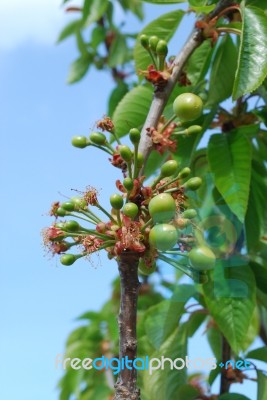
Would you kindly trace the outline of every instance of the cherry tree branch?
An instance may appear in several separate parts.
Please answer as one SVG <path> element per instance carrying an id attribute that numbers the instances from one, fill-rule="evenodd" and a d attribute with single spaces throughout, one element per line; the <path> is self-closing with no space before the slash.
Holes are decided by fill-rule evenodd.
<path id="1" fill-rule="evenodd" d="M 138 270 L 139 254 L 134 252 L 125 251 L 120 256 L 118 262 L 119 270 L 121 281 L 121 296 L 120 311 L 118 321 L 119 325 L 120 349 L 120 361 L 128 359 L 132 366 L 137 354 L 137 341 L 136 332 L 137 310 L 138 290 L 139 286 L 138 275 Z M 202 34 L 201 30 L 195 28 L 192 32 L 181 51 L 176 57 L 174 61 L 172 74 L 163 90 L 155 90 L 154 97 L 141 134 L 141 139 L 138 150 L 143 154 L 146 160 L 153 147 L 151 139 L 147 134 L 147 128 L 156 127 L 166 104 L 176 84 L 184 66 L 188 59 L 194 51 L 205 39 Z M 137 386 L 137 372 L 135 368 L 130 369 L 125 368 L 120 371 L 119 379 L 115 385 L 115 395 L 114 400 L 140 400 L 140 392 Z M 232 1 L 226 0 L 221 0 L 213 12 L 209 15 L 208 19 L 212 19 L 232 3 Z"/>
<path id="2" fill-rule="evenodd" d="M 147 128 L 156 127 L 163 112 L 165 106 L 170 96 L 170 95 L 176 84 L 185 64 L 191 55 L 201 44 L 205 39 L 202 34 L 201 30 L 194 28 L 181 51 L 179 52 L 174 61 L 174 66 L 171 77 L 170 77 L 166 86 L 162 91 L 155 91 L 153 100 L 141 133 L 141 138 L 138 151 L 144 155 L 145 160 L 147 159 L 153 147 L 153 144 L 151 138 L 147 133 Z M 221 14 L 223 10 L 229 7 L 234 2 L 231 0 L 221 0 L 213 11 L 207 18 L 208 21 Z"/>
<path id="3" fill-rule="evenodd" d="M 132 364 L 136 357 L 137 351 L 136 323 L 137 317 L 137 308 L 138 290 L 140 284 L 138 278 L 138 271 L 139 253 L 126 251 L 121 254 L 118 262 L 121 281 L 121 292 L 120 311 L 118 319 L 120 343 L 119 342 L 120 352 L 120 360 L 129 363 L 129 369 L 126 367 L 120 371 L 120 375 L 115 386 L 115 395 L 114 400 L 139 400 L 140 396 L 140 392 L 136 385 L 137 375 L 137 370 L 133 368 Z"/>

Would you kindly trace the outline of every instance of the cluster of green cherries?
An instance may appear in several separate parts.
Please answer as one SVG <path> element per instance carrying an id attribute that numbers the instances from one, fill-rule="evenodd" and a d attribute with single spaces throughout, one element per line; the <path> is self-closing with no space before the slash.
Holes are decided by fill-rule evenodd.
<path id="1" fill-rule="evenodd" d="M 155 225 L 154 225 L 149 234 L 149 242 L 151 246 L 164 253 L 174 248 L 174 246 L 179 242 L 180 229 L 176 227 L 174 223 L 176 214 L 176 206 L 175 201 L 169 193 L 162 193 L 152 198 L 149 204 L 149 212 Z M 186 254 L 190 261 L 191 266 L 198 271 L 205 271 L 214 268 L 216 259 L 214 254 L 206 245 L 201 245 L 193 248 Z M 180 219 L 182 223 L 178 225 L 181 228 L 188 226 L 191 220 L 197 216 L 197 213 L 195 209 L 187 209 L 181 214 Z M 197 177 L 188 180 L 184 186 L 189 190 L 197 190 L 201 184 L 201 179 Z M 184 255 L 184 253 L 172 251 L 170 254 Z"/>
<path id="2" fill-rule="evenodd" d="M 71 143 L 76 147 L 83 148 L 92 145 L 101 149 L 112 155 L 118 153 L 127 166 L 128 176 L 124 178 L 122 184 L 124 188 L 125 196 L 115 193 L 111 195 L 110 202 L 114 214 L 107 213 L 97 202 L 96 206 L 107 215 L 117 229 L 123 226 L 122 217 L 124 215 L 134 221 L 142 220 L 141 233 L 148 232 L 148 237 L 144 234 L 143 244 L 150 250 L 155 250 L 155 257 L 167 262 L 177 267 L 176 261 L 169 258 L 164 254 L 178 255 L 188 257 L 189 261 L 188 267 L 180 267 L 184 272 L 193 278 L 196 271 L 201 273 L 214 268 L 216 260 L 214 253 L 205 244 L 204 239 L 200 244 L 195 242 L 189 247 L 189 251 L 180 251 L 178 243 L 183 241 L 183 229 L 190 225 L 192 219 L 197 216 L 196 210 L 182 207 L 182 211 L 177 214 L 177 191 L 184 193 L 189 190 L 196 190 L 201 186 L 202 180 L 198 177 L 189 178 L 190 168 L 184 168 L 177 173 L 178 163 L 174 160 L 167 161 L 162 166 L 158 177 L 148 186 L 152 193 L 148 205 L 139 205 L 131 195 L 134 186 L 134 182 L 138 178 L 140 170 L 144 163 L 144 156 L 138 152 L 140 133 L 138 129 L 134 128 L 129 131 L 129 137 L 134 147 L 133 150 L 122 144 L 116 137 L 115 132 L 112 132 L 117 140 L 119 147 L 115 150 L 111 145 L 104 134 L 100 132 L 93 132 L 88 139 L 84 136 L 74 136 Z M 176 98 L 173 105 L 174 118 L 178 118 L 181 124 L 196 120 L 202 114 L 203 104 L 201 98 L 193 93 L 183 93 Z M 157 54 L 160 60 L 161 50 L 164 46 L 163 41 L 158 40 L 157 45 L 153 37 L 148 40 L 148 45 L 145 38 L 141 37 L 144 47 L 148 46 L 150 52 Z M 139 271 L 146 275 L 150 274 L 156 268 L 146 265 L 145 259 L 140 257 Z M 186 129 L 193 133 L 198 133 L 202 127 L 194 125 Z M 90 214 L 91 222 L 97 225 L 101 220 L 93 214 Z M 66 215 L 66 210 L 60 215 L 61 207 L 57 210 L 60 217 Z M 66 265 L 65 260 L 67 254 L 61 257 L 61 262 Z M 107 240 L 106 233 L 102 233 L 103 240 Z M 115 238 L 111 238 L 110 248 Z M 109 251 L 107 245 L 102 247 Z M 101 238 L 101 234 L 97 233 L 97 237 Z"/>
<path id="3" fill-rule="evenodd" d="M 164 70 L 165 66 L 165 60 L 168 53 L 168 46 L 166 41 L 160 39 L 155 35 L 148 37 L 147 35 L 143 34 L 140 37 L 140 42 L 141 44 L 148 53 L 151 59 L 153 64 L 157 70 L 162 71 Z"/>

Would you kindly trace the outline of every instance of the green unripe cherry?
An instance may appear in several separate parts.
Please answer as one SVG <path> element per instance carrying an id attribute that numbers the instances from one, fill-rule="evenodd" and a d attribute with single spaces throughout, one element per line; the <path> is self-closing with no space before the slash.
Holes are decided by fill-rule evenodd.
<path id="1" fill-rule="evenodd" d="M 65 224 L 65 222 L 59 222 L 54 225 L 56 228 L 63 229 Z"/>
<path id="2" fill-rule="evenodd" d="M 122 208 L 123 204 L 123 197 L 119 194 L 115 194 L 117 193 L 110 195 L 110 203 L 112 207 L 116 210 L 120 210 Z"/>
<path id="3" fill-rule="evenodd" d="M 83 210 L 87 208 L 87 204 L 83 197 L 75 196 L 73 197 L 71 197 L 70 202 L 73 203 L 74 207 L 74 209 L 78 211 L 79 210 Z"/>
<path id="4" fill-rule="evenodd" d="M 133 189 L 134 185 L 134 183 L 132 179 L 128 177 L 123 180 L 123 185 L 127 191 L 129 191 Z"/>
<path id="5" fill-rule="evenodd" d="M 66 216 L 66 210 L 61 207 L 60 207 L 56 210 L 55 214 L 58 216 L 62 217 Z"/>
<path id="6" fill-rule="evenodd" d="M 197 134 L 201 132 L 202 132 L 202 127 L 198 125 L 193 125 L 187 128 L 187 134 L 190 135 Z"/>
<path id="7" fill-rule="evenodd" d="M 135 218 L 138 213 L 139 210 L 137 205 L 135 203 L 129 202 L 123 206 L 123 210 L 122 210 L 125 215 L 131 218 Z"/>
<path id="8" fill-rule="evenodd" d="M 160 175 L 163 177 L 168 177 L 174 174 L 176 171 L 178 167 L 178 164 L 176 160 L 169 160 L 162 165 Z"/>
<path id="9" fill-rule="evenodd" d="M 191 173 L 191 169 L 188 167 L 186 167 L 182 169 L 179 173 L 179 178 L 183 179 L 187 178 L 190 174 Z"/>
<path id="10" fill-rule="evenodd" d="M 199 189 L 202 184 L 202 179 L 199 177 L 192 177 L 194 178 L 190 178 L 183 186 L 185 186 L 183 187 L 189 190 L 194 190 L 192 191 Z"/>
<path id="11" fill-rule="evenodd" d="M 78 222 L 74 220 L 70 220 L 66 222 L 65 222 L 64 226 L 64 230 L 68 231 L 69 232 L 77 232 L 80 228 L 80 226 Z"/>
<path id="12" fill-rule="evenodd" d="M 188 209 L 184 211 L 182 215 L 184 218 L 191 219 L 195 218 L 197 215 L 197 213 L 195 209 Z"/>
<path id="13" fill-rule="evenodd" d="M 197 119 L 201 115 L 203 108 L 203 103 L 200 97 L 192 93 L 184 93 L 176 97 L 173 104 L 173 110 L 175 115 L 183 121 L 191 121 Z"/>
<path id="14" fill-rule="evenodd" d="M 131 149 L 128 146 L 124 145 L 120 145 L 119 148 L 119 152 L 123 160 L 127 162 L 131 161 L 131 160 L 133 156 Z"/>
<path id="15" fill-rule="evenodd" d="M 178 233 L 176 229 L 173 225 L 167 224 L 157 224 L 150 230 L 149 237 L 149 242 L 151 246 L 159 250 L 160 251 L 166 251 L 172 249 L 177 242 L 178 238 Z"/>
<path id="16" fill-rule="evenodd" d="M 143 34 L 140 37 L 140 42 L 142 46 L 146 49 L 149 47 L 149 39 L 147 35 Z"/>
<path id="17" fill-rule="evenodd" d="M 129 133 L 129 135 L 130 139 L 133 144 L 138 144 L 140 140 L 141 135 L 139 130 L 136 128 L 132 128 Z"/>
<path id="18" fill-rule="evenodd" d="M 72 254 L 65 254 L 61 256 L 60 260 L 61 264 L 66 265 L 64 266 L 69 266 L 73 264 L 76 260 L 76 256 Z"/>
<path id="19" fill-rule="evenodd" d="M 173 198 L 170 194 L 166 193 L 161 193 L 150 200 L 148 207 L 150 215 L 155 223 L 162 222 L 169 222 L 175 216 L 176 210 L 176 206 L 175 202 Z"/>
<path id="20" fill-rule="evenodd" d="M 215 267 L 216 259 L 216 258 L 213 252 L 206 246 L 202 246 L 194 248 L 188 253 L 188 255 L 191 264 L 193 268 L 199 271 L 203 271 L 212 269 Z"/>
<path id="21" fill-rule="evenodd" d="M 156 268 L 156 262 L 152 262 L 154 263 L 150 266 L 147 266 L 144 260 L 145 259 L 140 258 L 139 261 L 138 268 L 138 272 L 143 275 L 147 276 L 155 272 Z"/>
<path id="22" fill-rule="evenodd" d="M 164 40 L 159 40 L 156 47 L 156 52 L 159 56 L 166 57 L 168 53 L 168 46 L 166 41 Z"/>
<path id="23" fill-rule="evenodd" d="M 152 51 L 156 53 L 157 43 L 158 45 L 159 39 L 157 36 L 151 36 L 149 39 L 149 47 L 150 47 Z"/>
<path id="24" fill-rule="evenodd" d="M 103 133 L 99 132 L 93 132 L 90 136 L 89 138 L 92 143 L 99 145 L 104 145 L 106 142 L 106 137 Z"/>
<path id="25" fill-rule="evenodd" d="M 80 148 L 84 148 L 88 145 L 87 138 L 84 136 L 74 136 L 71 141 L 72 145 L 75 147 Z"/>
<path id="26" fill-rule="evenodd" d="M 74 211 L 75 207 L 73 203 L 71 202 L 65 202 L 61 204 L 61 208 L 62 208 L 66 211 L 70 212 Z"/>

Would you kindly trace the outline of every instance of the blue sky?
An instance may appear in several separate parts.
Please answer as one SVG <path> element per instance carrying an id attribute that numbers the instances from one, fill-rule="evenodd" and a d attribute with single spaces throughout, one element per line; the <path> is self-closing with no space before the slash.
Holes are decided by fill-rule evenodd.
<path id="1" fill-rule="evenodd" d="M 66 85 L 65 80 L 69 64 L 77 56 L 75 45 L 71 39 L 59 46 L 55 46 L 56 36 L 68 19 L 60 7 L 60 2 L 55 0 L 10 0 L 0 4 L 0 129 L 2 150 L 1 169 L 2 249 L 0 295 L 2 327 L 1 332 L 1 375 L 4 383 L 0 388 L 0 398 L 28 400 L 54 400 L 58 398 L 55 386 L 61 373 L 54 368 L 55 355 L 64 351 L 64 341 L 71 330 L 76 326 L 75 317 L 89 309 L 97 309 L 109 298 L 111 281 L 117 274 L 116 265 L 102 256 L 102 264 L 95 269 L 83 260 L 70 267 L 63 267 L 56 260 L 45 256 L 42 246 L 40 231 L 51 222 L 47 215 L 51 202 L 72 195 L 71 188 L 82 190 L 89 184 L 101 190 L 101 201 L 107 205 L 109 196 L 115 189 L 114 182 L 118 177 L 117 170 L 109 168 L 106 157 L 91 150 L 81 151 L 70 146 L 70 138 L 76 134 L 89 134 L 95 123 L 106 111 L 108 94 L 114 84 L 108 75 L 92 71 L 81 83 L 71 86 Z M 150 11 L 149 21 L 161 12 L 162 8 L 147 6 Z M 199 353 L 203 340 L 200 336 L 193 350 Z M 184 24 L 182 38 L 188 35 Z M 252 394 L 255 390 L 253 386 L 249 385 Z M 103 180 L 108 170 L 108 179 Z"/>

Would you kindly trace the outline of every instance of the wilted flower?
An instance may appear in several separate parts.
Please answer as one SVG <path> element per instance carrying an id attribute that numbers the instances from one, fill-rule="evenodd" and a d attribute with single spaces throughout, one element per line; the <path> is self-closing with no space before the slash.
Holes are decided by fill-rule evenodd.
<path id="1" fill-rule="evenodd" d="M 176 150 L 176 145 L 177 145 L 176 141 L 170 139 L 171 136 L 177 126 L 174 122 L 170 124 L 165 128 L 164 129 L 165 122 L 164 118 L 161 118 L 156 130 L 154 127 L 148 128 L 147 129 L 148 133 L 151 137 L 151 138 L 156 150 L 161 154 L 162 154 L 167 151 L 175 152 Z"/>
<path id="2" fill-rule="evenodd" d="M 82 244 L 86 253 L 92 253 L 98 250 L 101 245 L 102 245 L 104 241 L 100 239 L 93 235 L 87 235 L 81 240 L 81 244 Z"/>
<path id="3" fill-rule="evenodd" d="M 86 190 L 83 197 L 86 202 L 87 205 L 94 205 L 98 204 L 98 200 L 97 197 L 98 193 L 96 189 L 90 186 L 89 185 L 86 189 Z"/>
<path id="4" fill-rule="evenodd" d="M 57 211 L 60 206 L 60 202 L 53 202 L 50 209 L 49 214 L 51 216 L 57 216 Z"/>
<path id="5" fill-rule="evenodd" d="M 101 129 L 103 131 L 112 132 L 114 128 L 114 125 L 111 119 L 111 118 L 106 116 L 106 117 L 102 118 L 104 119 L 98 121 L 97 124 L 97 128 Z"/>
<path id="6" fill-rule="evenodd" d="M 136 221 L 132 221 L 129 217 L 123 216 L 122 219 L 122 227 L 116 232 L 119 240 L 116 244 L 114 250 L 116 254 L 120 254 L 124 249 L 132 250 L 141 253 L 145 251 L 146 247 L 141 241 L 143 236 L 140 230 L 141 226 L 140 222 Z"/>

